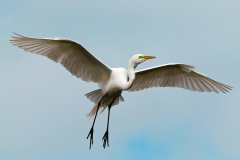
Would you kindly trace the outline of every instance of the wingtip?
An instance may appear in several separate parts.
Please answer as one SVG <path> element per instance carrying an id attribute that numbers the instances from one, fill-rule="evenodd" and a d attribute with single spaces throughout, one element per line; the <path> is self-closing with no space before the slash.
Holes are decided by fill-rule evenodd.
<path id="1" fill-rule="evenodd" d="M 17 32 L 14 32 L 12 33 L 20 37 L 25 37 L 21 35 L 16 33 Z M 13 38 L 17 38 L 12 36 L 11 36 Z"/>

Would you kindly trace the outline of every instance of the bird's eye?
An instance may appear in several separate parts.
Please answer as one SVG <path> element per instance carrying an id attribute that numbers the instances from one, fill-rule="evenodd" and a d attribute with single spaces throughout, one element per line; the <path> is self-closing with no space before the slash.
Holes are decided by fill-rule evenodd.
<path id="1" fill-rule="evenodd" d="M 140 59 L 144 58 L 144 56 L 139 56 L 139 60 Z"/>

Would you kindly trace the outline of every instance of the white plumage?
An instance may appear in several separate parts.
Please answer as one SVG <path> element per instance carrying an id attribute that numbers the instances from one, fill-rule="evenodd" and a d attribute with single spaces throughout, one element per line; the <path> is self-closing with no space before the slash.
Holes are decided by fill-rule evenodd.
<path id="1" fill-rule="evenodd" d="M 164 64 L 166 65 L 162 65 L 155 67 L 142 70 L 136 72 L 136 77 L 132 87 L 128 90 L 131 91 L 136 91 L 152 87 L 178 87 L 193 91 L 206 92 L 211 92 L 220 93 L 217 91 L 220 91 L 224 93 L 231 89 L 232 87 L 216 81 L 202 74 L 195 71 L 192 71 L 196 68 L 194 66 L 183 64 Z"/>
<path id="2" fill-rule="evenodd" d="M 194 71 L 195 67 L 187 64 L 166 64 L 134 72 L 137 65 L 145 61 L 145 60 L 155 58 L 151 56 L 146 56 L 139 54 L 134 55 L 130 60 L 128 64 L 128 70 L 121 68 L 110 68 L 99 60 L 86 50 L 83 46 L 76 42 L 71 40 L 60 38 L 51 39 L 29 38 L 15 33 L 18 37 L 12 37 L 12 44 L 29 52 L 45 56 L 54 61 L 60 63 L 73 75 L 85 81 L 98 83 L 100 89 L 91 92 L 86 94 L 87 98 L 95 104 L 93 108 L 87 116 L 92 116 L 95 114 L 93 125 L 89 133 L 88 138 L 90 135 L 90 149 L 93 142 L 93 129 L 98 110 L 100 107 L 103 111 L 108 105 L 109 109 L 109 115 L 111 106 L 119 104 L 119 101 L 125 101 L 121 95 L 123 90 L 133 91 L 137 91 L 153 87 L 178 87 L 193 91 L 205 92 L 214 92 L 219 93 L 219 91 L 224 93 L 231 89 L 232 87 L 216 81 L 204 75 Z M 103 138 L 104 142 L 103 144 L 104 148 L 108 140 L 108 124 L 107 126 L 107 130 Z M 108 123 L 109 125 L 109 118 Z"/>

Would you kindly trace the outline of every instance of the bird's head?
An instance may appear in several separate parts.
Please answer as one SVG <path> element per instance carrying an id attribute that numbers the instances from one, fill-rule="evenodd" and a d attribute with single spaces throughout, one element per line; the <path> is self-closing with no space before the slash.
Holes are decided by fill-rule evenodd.
<path id="1" fill-rule="evenodd" d="M 155 58 L 157 57 L 151 56 L 145 56 L 141 54 L 137 54 L 133 56 L 132 57 L 129 62 L 130 65 L 133 65 L 134 68 L 136 68 L 138 64 L 139 64 L 145 61 L 146 60 Z"/>

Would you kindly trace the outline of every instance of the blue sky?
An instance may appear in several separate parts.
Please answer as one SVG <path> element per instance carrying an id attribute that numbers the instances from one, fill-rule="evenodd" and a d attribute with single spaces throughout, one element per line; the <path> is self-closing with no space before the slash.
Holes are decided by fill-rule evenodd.
<path id="1" fill-rule="evenodd" d="M 173 1 L 106 1 L 90 1 L 72 0 L 64 1 L 48 0 L 34 1 L 30 0 L 6 1 L 1 0 L 0 5 L 1 38 L 0 43 L 0 99 L 1 103 L 0 112 L 0 159 L 8 160 L 53 159 L 61 160 L 70 159 L 147 159 L 182 160 L 191 159 L 202 160 L 215 159 L 230 160 L 240 159 L 240 123 L 239 74 L 240 47 L 239 43 L 240 33 L 240 2 L 232 0 Z M 171 63 L 184 63 L 196 66 L 196 70 L 218 81 L 234 87 L 234 90 L 227 94 L 203 93 L 193 92 L 178 88 L 153 88 L 137 92 L 123 92 L 124 102 L 112 108 L 111 112 L 109 136 L 110 148 L 102 149 L 102 137 L 106 129 L 107 119 L 107 111 L 97 117 L 94 133 L 94 143 L 92 150 L 88 150 L 89 142 L 86 138 L 93 121 L 86 116 L 93 104 L 83 95 L 98 88 L 97 84 L 84 82 L 74 77 L 63 67 L 44 57 L 25 52 L 13 46 L 8 42 L 14 32 L 30 37 L 45 38 L 63 37 L 77 41 L 102 61 L 111 67 L 126 67 L 131 55 L 138 54 L 156 56 L 156 59 L 145 62 L 138 66 L 137 70 L 162 64 Z"/>

